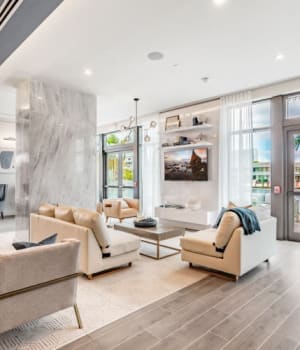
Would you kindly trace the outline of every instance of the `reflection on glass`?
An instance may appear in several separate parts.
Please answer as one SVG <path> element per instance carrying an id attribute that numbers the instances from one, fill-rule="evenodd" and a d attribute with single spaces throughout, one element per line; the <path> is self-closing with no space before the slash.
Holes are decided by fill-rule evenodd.
<path id="1" fill-rule="evenodd" d="M 134 156 L 132 151 L 127 151 L 129 152 L 124 152 L 122 156 L 122 172 L 123 186 L 133 186 L 134 182 Z"/>
<path id="2" fill-rule="evenodd" d="M 131 132 L 127 130 L 125 131 L 120 131 L 112 133 L 106 135 L 105 140 L 106 145 L 109 146 L 121 145 L 126 144 L 130 144 L 134 142 L 134 136 L 135 132 L 132 130 Z"/>
<path id="3" fill-rule="evenodd" d="M 132 188 L 123 188 L 122 193 L 122 197 L 125 198 L 134 198 L 134 189 Z"/>
<path id="4" fill-rule="evenodd" d="M 266 100 L 266 101 L 257 102 L 252 105 L 252 120 L 254 130 L 255 128 L 270 127 L 271 120 L 270 117 L 270 110 L 271 106 L 270 104 L 270 100 Z"/>
<path id="5" fill-rule="evenodd" d="M 109 153 L 107 157 L 107 184 L 113 186 L 117 186 L 118 184 L 118 170 L 119 158 L 119 154 L 117 153 Z"/>
<path id="6" fill-rule="evenodd" d="M 289 96 L 286 100 L 286 119 L 299 118 L 300 116 L 300 95 L 292 95 L 294 96 Z"/>
<path id="7" fill-rule="evenodd" d="M 109 199 L 113 199 L 118 198 L 118 188 L 108 188 L 107 191 L 107 198 Z"/>

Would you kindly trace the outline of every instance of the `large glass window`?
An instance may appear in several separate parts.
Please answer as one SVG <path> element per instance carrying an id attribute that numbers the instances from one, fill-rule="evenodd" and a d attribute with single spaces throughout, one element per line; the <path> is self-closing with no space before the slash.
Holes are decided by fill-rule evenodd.
<path id="1" fill-rule="evenodd" d="M 255 205 L 259 204 L 270 205 L 271 199 L 271 141 L 270 118 L 270 100 L 258 102 L 253 104 L 252 109 L 253 133 L 253 165 L 252 188 L 252 203 Z"/>
<path id="2" fill-rule="evenodd" d="M 285 114 L 286 119 L 300 118 L 300 94 L 295 94 L 297 95 L 291 95 L 286 97 L 285 102 L 286 113 Z"/>

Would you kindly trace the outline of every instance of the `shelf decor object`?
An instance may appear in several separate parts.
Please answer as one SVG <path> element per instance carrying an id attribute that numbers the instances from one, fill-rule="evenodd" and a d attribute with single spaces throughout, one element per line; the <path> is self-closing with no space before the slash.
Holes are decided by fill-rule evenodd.
<path id="1" fill-rule="evenodd" d="M 173 130 L 175 129 L 179 129 L 181 124 L 180 117 L 181 116 L 177 115 L 175 116 L 167 117 L 165 121 L 165 131 Z"/>

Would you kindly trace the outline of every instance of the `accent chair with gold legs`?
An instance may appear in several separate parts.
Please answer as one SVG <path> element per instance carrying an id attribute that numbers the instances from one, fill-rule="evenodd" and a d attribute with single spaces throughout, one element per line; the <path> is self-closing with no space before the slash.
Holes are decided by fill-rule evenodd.
<path id="1" fill-rule="evenodd" d="M 1 281 L 0 286 L 0 333 L 4 332 L 31 321 L 69 307 L 73 307 L 79 328 L 83 327 L 76 301 L 77 288 L 79 265 L 79 251 L 80 243 L 78 240 L 70 239 L 58 243 L 14 251 L 10 251 L 0 252 L 0 277 Z"/>

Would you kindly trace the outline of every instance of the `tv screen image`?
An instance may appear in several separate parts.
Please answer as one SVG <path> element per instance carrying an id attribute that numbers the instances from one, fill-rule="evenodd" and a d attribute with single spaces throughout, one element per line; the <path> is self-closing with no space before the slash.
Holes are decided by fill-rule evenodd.
<path id="1" fill-rule="evenodd" d="M 176 180 L 193 181 L 208 181 L 208 148 L 196 148 L 194 149 L 177 150 L 173 151 L 165 152 L 164 157 L 165 180 L 171 180 L 178 181 Z"/>

